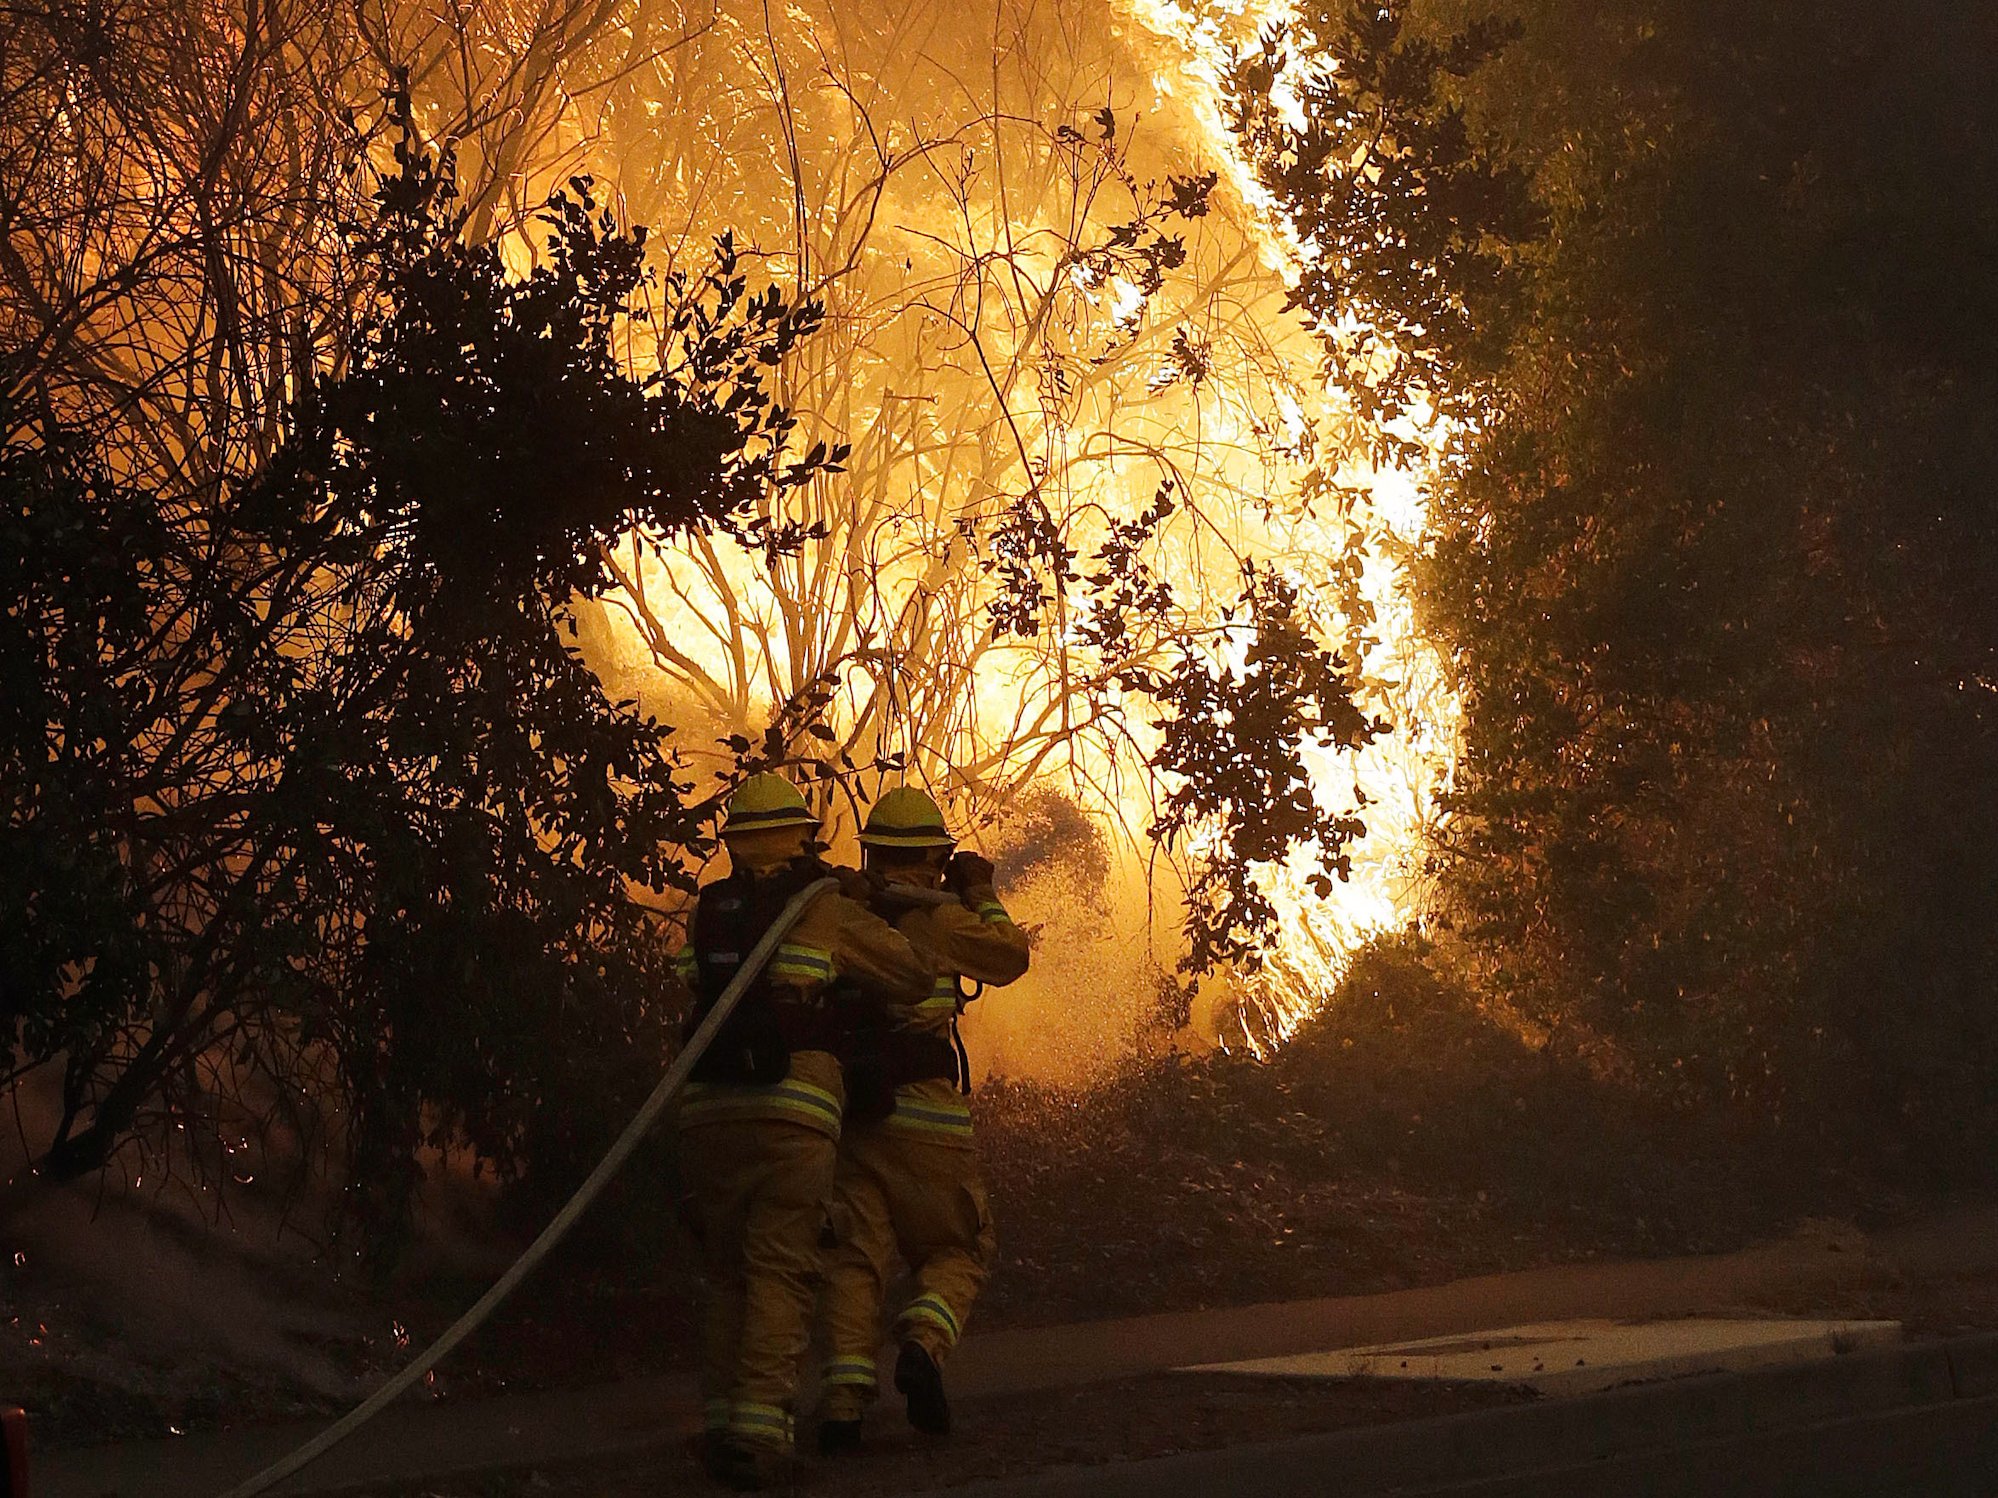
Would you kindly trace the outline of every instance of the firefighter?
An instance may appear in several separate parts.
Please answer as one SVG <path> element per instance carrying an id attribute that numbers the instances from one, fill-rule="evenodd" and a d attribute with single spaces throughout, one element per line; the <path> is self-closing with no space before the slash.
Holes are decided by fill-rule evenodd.
<path id="1" fill-rule="evenodd" d="M 798 1365 L 808 1341 L 813 1300 L 820 1281 L 843 1106 L 840 1052 L 846 1020 L 828 998 L 835 982 L 865 1005 L 917 1001 L 932 990 L 932 965 L 886 921 L 838 890 L 819 896 L 790 931 L 693 1073 L 678 1113 L 680 1153 L 691 1222 L 701 1241 L 710 1281 L 703 1336 L 704 1454 L 711 1475 L 732 1487 L 755 1490 L 785 1481 L 792 1465 L 792 1409 Z M 732 867 L 728 877 L 701 890 L 677 966 L 696 996 L 698 1020 L 784 906 L 808 885 L 834 872 L 807 849 L 818 824 L 798 790 L 781 776 L 761 773 L 746 780 L 731 799 L 722 831 Z"/>
<path id="2" fill-rule="evenodd" d="M 940 1368 L 961 1332 L 995 1254 L 995 1240 L 968 1107 L 969 1067 L 956 1023 L 965 1003 L 984 985 L 1006 985 L 1027 971 L 1029 943 L 994 894 L 992 864 L 972 852 L 958 852 L 935 802 L 921 790 L 907 787 L 888 792 L 874 807 L 861 834 L 866 870 L 885 884 L 877 904 L 915 946 L 931 954 L 938 972 L 933 991 L 918 1004 L 898 1011 L 884 1047 L 893 1088 L 892 1111 L 878 1123 L 849 1127 L 841 1143 L 835 1201 L 848 1233 L 828 1264 L 824 1317 L 828 1357 L 819 1412 L 820 1450 L 832 1454 L 859 1445 L 863 1410 L 876 1397 L 880 1317 L 893 1262 L 898 1254 L 911 1272 L 912 1292 L 895 1317 L 893 1332 L 899 1348 L 893 1375 L 912 1425 L 928 1434 L 948 1434 L 951 1419 Z M 940 886 L 958 895 L 956 903 L 896 906 L 896 888 Z"/>

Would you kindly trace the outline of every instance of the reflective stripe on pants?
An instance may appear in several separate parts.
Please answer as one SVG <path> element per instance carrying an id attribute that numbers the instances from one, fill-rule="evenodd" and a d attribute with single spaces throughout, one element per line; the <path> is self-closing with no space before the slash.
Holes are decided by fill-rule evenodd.
<path id="1" fill-rule="evenodd" d="M 939 1364 L 957 1341 L 994 1257 L 997 1245 L 975 1151 L 876 1126 L 849 1131 L 840 1152 L 835 1212 L 847 1221 L 848 1237 L 829 1257 L 824 1313 L 830 1354 L 820 1411 L 829 1419 L 855 1419 L 875 1393 L 873 1377 L 835 1376 L 836 1369 L 856 1375 L 863 1365 L 870 1375 L 880 1339 L 883 1302 L 897 1255 L 908 1264 L 914 1284 L 909 1301 L 896 1314 L 895 1336 L 921 1344 Z"/>
<path id="2" fill-rule="evenodd" d="M 703 1333 L 703 1394 L 710 1424 L 742 1439 L 789 1450 L 798 1362 L 807 1344 L 812 1306 L 822 1275 L 822 1236 L 827 1220 L 836 1157 L 834 1140 L 816 1129 L 769 1119 L 707 1122 L 683 1134 L 681 1167 L 702 1244 L 710 1286 Z"/>

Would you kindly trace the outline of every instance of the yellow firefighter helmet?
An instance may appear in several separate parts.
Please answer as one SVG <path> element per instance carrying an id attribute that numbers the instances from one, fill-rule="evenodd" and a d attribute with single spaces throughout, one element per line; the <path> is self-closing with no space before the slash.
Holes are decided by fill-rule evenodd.
<path id="1" fill-rule="evenodd" d="M 937 804 L 925 791 L 904 785 L 889 791 L 871 809 L 858 839 L 863 845 L 882 847 L 953 847 L 956 841 L 947 830 L 942 813 Z"/>
<path id="2" fill-rule="evenodd" d="M 724 835 L 787 827 L 817 827 L 819 822 L 809 809 L 801 792 L 789 781 L 777 774 L 765 772 L 750 776 L 739 786 L 729 800 L 722 830 Z"/>

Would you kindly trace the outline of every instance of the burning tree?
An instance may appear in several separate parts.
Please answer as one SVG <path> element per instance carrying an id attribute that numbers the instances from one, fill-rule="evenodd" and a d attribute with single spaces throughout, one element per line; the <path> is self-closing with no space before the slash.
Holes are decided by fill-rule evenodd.
<path id="1" fill-rule="evenodd" d="M 152 464 L 195 486 L 246 473 L 270 448 L 284 401 L 318 363 L 339 364 L 356 289 L 344 285 L 334 226 L 352 211 L 385 77 L 407 94 L 412 128 L 459 159 L 471 236 L 532 260 L 524 215 L 577 170 L 615 185 L 627 220 L 657 225 L 668 265 L 698 265 L 712 236 L 734 227 L 746 261 L 828 307 L 825 328 L 774 371 L 782 397 L 827 445 L 851 448 L 848 472 L 745 518 L 745 532 L 667 548 L 626 544 L 610 617 L 581 611 L 593 660 L 667 718 L 810 765 L 852 794 L 862 786 L 846 765 L 900 767 L 931 782 L 971 826 L 992 821 L 1029 787 L 1058 785 L 1137 848 L 1169 832 L 1181 886 L 1243 839 L 1157 821 L 1159 710 L 1132 684 L 1192 650 L 1218 673 L 1242 653 L 1254 628 L 1248 564 L 1287 578 L 1313 638 L 1342 656 L 1373 716 L 1395 699 L 1399 667 L 1376 661 L 1382 591 L 1361 586 L 1384 540 L 1350 480 L 1364 425 L 1322 398 L 1266 232 L 1213 170 L 1230 143 L 1174 94 L 1173 64 L 1132 16 L 1107 18 L 1099 0 L 963 13 L 827 3 L 774 15 L 764 4 L 629 0 L 436 7 L 131 0 L 94 9 L 47 8 L 24 34 L 7 135 L 24 170 L 10 216 L 53 250 L 0 276 L 12 323 L 45 345 L 16 381 L 59 409 L 116 413 Z M 1264 879 L 1318 921 L 1308 875 L 1345 869 L 1344 826 L 1365 800 L 1402 823 L 1415 808 L 1379 805 L 1403 777 L 1371 773 L 1357 797 L 1306 729 L 1307 707 L 1289 734 L 1326 816 Z M 1106 653 L 1077 633 L 1106 603 L 1109 559 L 1139 554 L 1112 536 L 1168 483 L 1172 502 L 1142 544 L 1158 582 Z M 1194 921 L 1195 965 L 1234 939 L 1208 919 Z"/>
<path id="2" fill-rule="evenodd" d="M 579 104 L 575 131 L 645 219 L 698 233 L 725 215 L 772 273 L 827 306 L 826 327 L 779 368 L 780 389 L 813 436 L 849 447 L 843 471 L 776 497 L 741 535 L 625 545 L 594 654 L 631 693 L 721 742 L 712 767 L 726 775 L 743 756 L 808 765 L 835 820 L 851 823 L 879 774 L 916 776 L 944 798 L 961 826 L 1002 825 L 1027 793 L 1055 785 L 1139 849 L 1165 848 L 1175 869 L 1166 893 L 1187 908 L 1188 966 L 1256 965 L 1277 909 L 1256 882 L 1288 877 L 1306 902 L 1320 901 L 1348 871 L 1362 803 L 1327 768 L 1380 732 L 1378 697 L 1358 670 L 1374 617 L 1359 584 L 1371 542 L 1343 482 L 1360 433 L 1317 393 L 1268 243 L 1200 154 L 1203 143 L 1136 47 L 1092 25 L 1084 5 L 962 16 L 833 5 L 812 10 L 813 26 L 772 27 L 757 6 L 725 11 L 688 45 Z M 1286 680 L 1313 682 L 1247 735 L 1226 733 L 1231 710 L 1251 706 L 1243 661 L 1283 655 Z M 1310 810 L 1239 797 L 1235 777 L 1296 782 Z M 1191 752 L 1190 737 L 1219 729 L 1207 752 Z"/>
<path id="3" fill-rule="evenodd" d="M 17 566 L 11 574 L 9 829 L 28 857 L 10 888 L 11 1019 L 29 1067 L 62 1061 L 67 1079 L 47 1172 L 83 1171 L 145 1123 L 203 1124 L 216 1151 L 251 1118 L 342 1147 L 392 1202 L 419 1139 L 465 1138 L 502 1164 L 547 1156 L 586 1116 L 538 1105 L 556 1089 L 607 1100 L 565 1067 L 642 1064 L 659 1036 L 653 941 L 626 893 L 671 886 L 703 852 L 703 777 L 770 760 L 803 767 L 838 818 L 893 772 L 927 779 L 973 827 L 1062 795 L 1174 865 L 1192 967 L 1257 965 L 1280 914 L 1313 916 L 1348 870 L 1367 795 L 1342 772 L 1380 729 L 1374 545 L 1351 469 L 1367 433 L 1317 393 L 1270 241 L 1138 47 L 1082 2 L 984 15 L 832 5 L 780 26 L 760 3 L 689 9 L 651 0 L 527 7 L 137 0 L 36 10 L 5 57 L 1 385 Z M 664 274 L 565 185 L 579 171 L 612 183 Z M 453 160 L 464 193 L 447 217 L 425 151 Z M 676 762 L 660 720 L 697 729 L 672 743 L 720 746 Z M 552 226 L 526 222 L 551 189 L 563 193 Z M 484 1004 L 518 1026 L 465 1023 Z"/>

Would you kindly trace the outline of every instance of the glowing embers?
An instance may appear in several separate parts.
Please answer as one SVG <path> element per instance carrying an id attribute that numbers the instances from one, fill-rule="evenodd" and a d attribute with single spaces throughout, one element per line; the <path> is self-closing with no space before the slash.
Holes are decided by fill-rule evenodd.
<path id="1" fill-rule="evenodd" d="M 1684 1318 L 1646 1322 L 1577 1319 L 1387 1344 L 1191 1368 L 1180 1371 L 1292 1378 L 1378 1378 L 1492 1382 L 1520 1385 L 1548 1394 L 1580 1394 L 1633 1382 L 1816 1361 L 1902 1340 L 1899 1321 Z"/>

